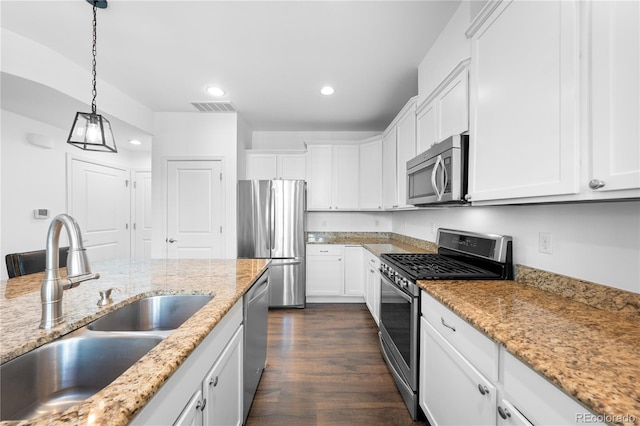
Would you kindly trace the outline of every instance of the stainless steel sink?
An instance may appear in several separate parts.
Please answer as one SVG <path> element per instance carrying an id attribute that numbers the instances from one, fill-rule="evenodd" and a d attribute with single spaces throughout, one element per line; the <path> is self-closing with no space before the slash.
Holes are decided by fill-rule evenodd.
<path id="1" fill-rule="evenodd" d="M 93 331 L 159 331 L 176 329 L 190 317 L 211 300 L 214 296 L 204 295 L 167 295 L 165 296 L 154 296 L 141 299 L 108 314 L 90 324 L 87 328 Z"/>
<path id="2" fill-rule="evenodd" d="M 97 337 L 84 336 L 64 338 L 42 346 L 0 366 L 0 420 L 16 420 L 27 419 L 62 411 L 88 398 L 108 385 L 161 341 L 162 337 L 140 336 L 130 337 L 113 335 Z"/>

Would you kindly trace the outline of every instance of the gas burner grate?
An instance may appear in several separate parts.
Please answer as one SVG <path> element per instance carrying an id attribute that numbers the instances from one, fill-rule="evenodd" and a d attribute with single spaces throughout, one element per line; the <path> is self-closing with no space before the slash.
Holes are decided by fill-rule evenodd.
<path id="1" fill-rule="evenodd" d="M 477 278 L 487 278 L 496 276 L 496 274 L 481 268 L 438 254 L 384 254 L 383 258 L 390 262 L 394 267 L 404 272 L 411 280 L 436 279 Z"/>

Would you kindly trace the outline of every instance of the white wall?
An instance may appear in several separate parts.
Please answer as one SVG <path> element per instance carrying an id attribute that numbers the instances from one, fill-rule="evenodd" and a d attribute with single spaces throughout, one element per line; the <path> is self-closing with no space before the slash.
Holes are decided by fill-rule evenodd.
<path id="1" fill-rule="evenodd" d="M 59 214 L 67 212 L 66 197 L 66 153 L 108 164 L 128 168 L 141 168 L 150 169 L 150 153 L 133 154 L 121 149 L 117 154 L 88 152 L 66 144 L 69 129 L 61 129 L 2 109 L 1 114 L 1 197 L 0 251 L 3 261 L 5 254 L 26 251 L 44 249 L 47 231 L 52 218 Z M 54 149 L 44 148 L 30 144 L 27 140 L 28 133 L 38 134 L 54 139 Z M 49 219 L 34 219 L 33 210 L 40 208 L 49 209 Z M 2 280 L 8 277 L 5 265 L 0 267 Z M 67 237 L 63 234 L 63 240 Z"/>
<path id="2" fill-rule="evenodd" d="M 458 65 L 460 61 L 471 56 L 471 45 L 470 40 L 466 38 L 465 33 L 470 23 L 470 1 L 463 1 L 458 8 L 421 62 L 418 69 L 418 81 L 419 93 L 418 105 L 431 94 L 450 72 Z"/>
<path id="3" fill-rule="evenodd" d="M 224 248 L 225 258 L 236 258 L 236 233 L 237 187 L 238 123 L 236 113 L 184 113 L 171 112 L 167 113 L 156 113 L 155 120 L 152 159 L 152 203 L 153 207 L 152 258 L 166 258 L 166 206 L 163 202 L 166 198 L 166 178 L 163 171 L 167 157 L 181 157 L 185 158 L 202 157 L 214 157 L 223 159 L 225 213 L 223 226 L 225 230 Z"/>
<path id="4" fill-rule="evenodd" d="M 640 201 L 627 201 L 623 202 L 481 207 L 459 207 L 400 212 L 393 212 L 392 223 L 393 232 L 434 242 L 436 237 L 431 228 L 451 228 L 471 231 L 511 235 L 514 240 L 514 263 L 640 293 Z M 547 254 L 538 252 L 539 232 L 547 232 L 552 234 L 553 254 Z"/>
<path id="5" fill-rule="evenodd" d="M 71 61 L 57 52 L 51 49 L 3 28 L 1 32 L 2 60 L 0 65 L 3 72 L 24 78 L 56 90 L 78 100 L 85 102 L 90 93 L 88 89 L 91 76 L 90 71 Z M 116 117 L 151 134 L 153 127 L 153 112 L 148 108 L 105 81 L 98 78 L 99 95 L 98 104 L 100 112 Z"/>
<path id="6" fill-rule="evenodd" d="M 304 141 L 321 140 L 362 140 L 379 134 L 381 132 L 361 131 L 311 131 L 307 132 L 291 131 L 254 131 L 252 138 L 251 149 L 305 149 Z"/>
<path id="7" fill-rule="evenodd" d="M 307 212 L 307 232 L 391 232 L 392 228 L 392 212 Z"/>

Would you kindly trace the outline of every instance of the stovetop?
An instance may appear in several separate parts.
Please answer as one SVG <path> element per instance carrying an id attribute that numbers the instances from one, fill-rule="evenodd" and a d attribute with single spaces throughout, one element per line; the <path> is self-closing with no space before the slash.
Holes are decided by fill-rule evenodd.
<path id="1" fill-rule="evenodd" d="M 398 281 L 398 274 L 405 278 L 400 282 L 422 280 L 445 279 L 457 280 L 462 279 L 513 279 L 512 246 L 512 237 L 494 234 L 484 234 L 442 228 L 438 230 L 437 243 L 439 247 L 437 254 L 392 253 L 381 255 L 381 272 L 393 281 Z"/>
<path id="2" fill-rule="evenodd" d="M 439 279 L 500 279 L 500 274 L 486 269 L 439 254 L 382 254 L 381 259 L 408 278 L 414 281 L 420 280 Z"/>

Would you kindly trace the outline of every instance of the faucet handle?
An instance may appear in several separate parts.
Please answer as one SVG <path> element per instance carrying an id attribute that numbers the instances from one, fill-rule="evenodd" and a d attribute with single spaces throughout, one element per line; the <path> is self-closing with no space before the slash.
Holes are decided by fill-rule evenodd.
<path id="1" fill-rule="evenodd" d="M 75 276 L 67 277 L 67 283 L 63 285 L 63 289 L 65 290 L 76 287 L 81 283 L 88 280 L 97 279 L 101 278 L 99 273 L 87 273 L 87 274 Z"/>
<path id="2" fill-rule="evenodd" d="M 112 303 L 111 296 L 112 291 L 120 292 L 120 288 L 110 288 L 108 289 L 103 291 L 99 291 L 100 299 L 97 304 L 99 306 L 105 306 L 111 303 Z"/>

